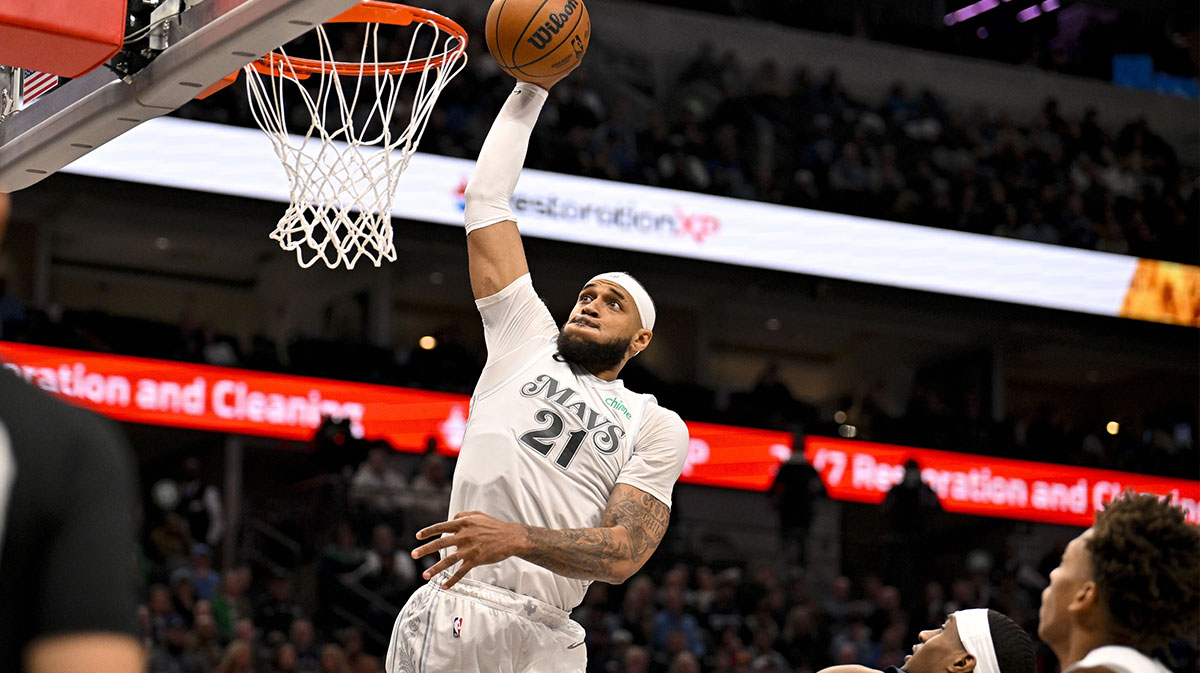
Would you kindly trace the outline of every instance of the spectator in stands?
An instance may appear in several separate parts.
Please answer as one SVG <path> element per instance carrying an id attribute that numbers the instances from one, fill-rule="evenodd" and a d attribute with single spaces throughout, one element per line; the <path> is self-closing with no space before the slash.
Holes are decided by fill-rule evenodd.
<path id="1" fill-rule="evenodd" d="M 770 504 L 778 513 L 779 519 L 778 526 L 779 546 L 784 559 L 792 565 L 807 566 L 806 552 L 809 527 L 817 501 L 825 495 L 825 488 L 820 476 L 806 459 L 802 449 L 803 443 L 798 441 L 789 458 L 780 465 L 768 492 Z"/>
<path id="2" fill-rule="evenodd" d="M 735 628 L 728 628 L 715 633 L 711 639 L 713 643 L 711 659 L 716 671 L 743 671 L 750 662 L 750 655 Z"/>
<path id="3" fill-rule="evenodd" d="M 339 644 L 345 657 L 347 663 L 352 669 L 356 665 L 359 658 L 364 655 L 364 639 L 362 631 L 354 626 L 350 626 L 342 630 L 339 636 Z"/>
<path id="4" fill-rule="evenodd" d="M 222 640 L 226 641 L 234 636 L 234 627 L 240 619 L 253 619 L 253 606 L 247 595 L 251 584 L 252 575 L 249 567 L 244 565 L 232 568 L 225 574 L 220 588 L 214 595 L 211 601 L 215 620 Z"/>
<path id="5" fill-rule="evenodd" d="M 450 500 L 450 477 L 446 459 L 434 451 L 426 451 L 422 459 L 420 473 L 413 479 L 410 492 L 409 519 L 409 528 L 412 533 L 439 522 L 447 520 Z"/>
<path id="6" fill-rule="evenodd" d="M 645 648 L 634 645 L 626 649 L 622 658 L 622 667 L 619 669 L 625 673 L 649 673 L 650 658 Z"/>
<path id="7" fill-rule="evenodd" d="M 409 551 L 396 544 L 394 534 L 390 526 L 380 523 L 372 530 L 372 545 L 366 554 L 366 561 L 359 567 L 345 576 L 346 581 L 360 583 L 366 588 L 379 594 L 387 601 L 397 604 L 402 604 L 419 578 L 417 567 Z"/>
<path id="8" fill-rule="evenodd" d="M 744 604 L 753 606 L 742 622 L 743 639 L 751 649 L 753 655 L 755 647 L 762 648 L 770 646 L 778 635 L 779 631 L 777 618 L 782 618 L 786 612 L 785 597 L 772 566 L 764 564 L 754 572 L 754 584 L 744 590 Z M 769 636 L 768 640 L 762 640 L 763 636 Z"/>
<path id="9" fill-rule="evenodd" d="M 186 564 L 190 550 L 195 547 L 196 542 L 188 529 L 187 519 L 174 511 L 165 513 L 163 522 L 152 530 L 150 534 L 155 559 L 163 564 L 168 573 L 173 572 Z"/>
<path id="10" fill-rule="evenodd" d="M 682 636 L 684 648 L 698 657 L 705 655 L 705 646 L 699 625 L 694 616 L 685 612 L 682 591 L 677 587 L 670 587 L 664 592 L 662 609 L 654 616 L 651 641 L 656 648 L 664 650 L 668 649 L 669 641 L 678 634 Z"/>
<path id="11" fill-rule="evenodd" d="M 206 673 L 207 667 L 204 660 L 189 644 L 189 632 L 185 620 L 179 614 L 173 614 L 166 620 L 164 639 L 151 650 L 149 660 L 149 673 Z"/>
<path id="12" fill-rule="evenodd" d="M 279 631 L 269 635 L 270 639 L 263 638 L 261 633 L 250 619 L 243 618 L 238 620 L 234 627 L 234 636 L 231 642 L 240 642 L 245 644 L 254 668 L 261 669 L 269 665 L 274 655 L 274 651 L 269 642 L 278 642 L 282 635 Z"/>
<path id="13" fill-rule="evenodd" d="M 213 673 L 256 673 L 253 657 L 252 645 L 244 640 L 234 640 L 229 645 L 222 660 Z"/>
<path id="14" fill-rule="evenodd" d="M 203 600 L 211 600 L 216 594 L 221 582 L 221 575 L 212 567 L 212 550 L 207 544 L 197 544 L 192 547 L 189 564 L 176 569 L 171 575 L 171 581 L 173 585 L 186 580 L 193 588 L 196 597 Z"/>
<path id="15" fill-rule="evenodd" d="M 820 670 L 826 663 L 827 639 L 820 632 L 813 606 L 800 604 L 790 608 L 780 635 L 780 649 L 782 653 L 793 666 L 812 671 Z"/>
<path id="16" fill-rule="evenodd" d="M 290 631 L 292 623 L 300 615 L 300 609 L 293 596 L 294 588 L 292 580 L 287 575 L 277 574 L 269 579 L 267 595 L 254 610 L 255 622 L 268 637 L 277 634 L 285 637 Z"/>
<path id="17" fill-rule="evenodd" d="M 915 606 L 912 611 L 912 622 L 919 624 L 930 624 L 935 623 L 945 615 L 955 611 L 948 608 L 943 584 L 935 580 L 929 580 L 922 591 L 922 597 L 919 606 Z"/>
<path id="18" fill-rule="evenodd" d="M 857 611 L 852 600 L 852 582 L 847 576 L 839 576 L 833 582 L 828 595 L 820 604 L 821 615 L 827 629 L 831 631 L 838 631 L 845 627 Z"/>
<path id="19" fill-rule="evenodd" d="M 976 591 L 975 585 L 965 577 L 958 577 L 951 581 L 950 597 L 945 604 L 947 612 L 951 612 L 974 607 L 979 607 L 985 604 Z"/>
<path id="20" fill-rule="evenodd" d="M 659 589 L 656 596 L 656 600 L 661 602 L 665 596 L 667 590 L 673 588 L 677 589 L 682 597 L 685 611 L 694 614 L 697 608 L 696 601 L 696 594 L 692 588 L 691 568 L 687 564 L 677 562 L 662 574 Z"/>
<path id="21" fill-rule="evenodd" d="M 366 558 L 367 551 L 358 545 L 355 533 L 349 522 L 343 520 L 337 523 L 333 532 L 333 540 L 322 549 L 319 562 L 321 571 L 336 574 L 342 574 L 350 572 L 362 565 Z"/>
<path id="22" fill-rule="evenodd" d="M 155 643 L 162 643 L 165 637 L 168 623 L 172 617 L 180 616 L 174 609 L 171 593 L 165 585 L 156 584 L 149 587 L 147 593 L 147 600 L 148 616 L 152 638 Z"/>
<path id="23" fill-rule="evenodd" d="M 741 571 L 736 568 L 729 568 L 716 577 L 715 593 L 712 602 L 702 617 L 706 629 L 715 634 L 721 634 L 727 629 L 739 629 L 742 621 L 742 614 L 738 600 L 738 589 L 741 579 Z"/>
<path id="24" fill-rule="evenodd" d="M 901 626 L 901 640 L 905 640 L 908 632 L 908 614 L 903 608 L 902 599 L 899 591 L 896 587 L 888 585 L 881 587 L 871 601 L 872 611 L 866 615 L 866 624 L 871 633 L 873 638 L 878 639 L 890 626 Z"/>
<path id="25" fill-rule="evenodd" d="M 877 664 L 881 669 L 886 670 L 888 666 L 902 667 L 906 655 L 910 650 L 910 640 L 907 636 L 907 623 L 893 623 L 883 630 L 879 640 Z"/>
<path id="26" fill-rule="evenodd" d="M 854 615 L 846 626 L 833 632 L 830 647 L 831 658 L 837 661 L 850 661 L 873 667 L 877 665 L 877 652 L 874 643 L 871 638 L 871 632 L 860 615 Z"/>
<path id="27" fill-rule="evenodd" d="M 856 210 L 855 201 L 862 199 L 871 187 L 870 180 L 870 172 L 863 163 L 859 145 L 854 141 L 850 141 L 843 146 L 839 158 L 830 166 L 828 179 L 831 188 L 842 199 L 841 208 L 849 212 Z"/>
<path id="28" fill-rule="evenodd" d="M 748 649 L 752 661 L 757 661 L 764 658 L 772 661 L 787 662 L 782 654 L 777 651 L 775 645 L 779 634 L 779 630 L 773 620 L 755 627 L 752 633 Z"/>
<path id="29" fill-rule="evenodd" d="M 293 653 L 296 661 L 295 670 L 305 673 L 310 673 L 318 669 L 320 656 L 316 634 L 312 622 L 305 618 L 299 618 L 294 620 L 291 626 L 289 642 L 293 649 Z"/>
<path id="30" fill-rule="evenodd" d="M 398 522 L 402 527 L 405 508 L 408 503 L 408 486 L 403 476 L 392 468 L 388 449 L 382 446 L 375 446 L 369 450 L 366 459 L 352 476 L 349 492 L 349 501 L 352 507 L 366 510 L 371 521 L 383 520 L 395 526 Z"/>
<path id="31" fill-rule="evenodd" d="M 887 523 L 887 562 L 890 575 L 887 579 L 900 589 L 906 600 L 915 599 L 920 588 L 924 586 L 928 572 L 935 516 L 943 510 L 936 494 L 922 479 L 919 464 L 911 458 L 904 465 L 904 474 L 902 480 L 889 490 L 882 505 L 882 513 Z"/>
<path id="32" fill-rule="evenodd" d="M 187 520 L 189 533 L 198 541 L 214 547 L 220 542 L 225 528 L 220 492 L 216 486 L 203 478 L 200 460 L 194 457 L 187 457 L 183 463 L 183 475 L 179 485 L 180 499 L 175 511 Z M 205 597 L 198 582 L 197 587 L 199 595 Z"/>
<path id="33" fill-rule="evenodd" d="M 580 615 L 574 618 L 584 629 L 584 640 L 587 652 L 587 662 L 585 670 L 603 671 L 615 665 L 619 662 L 614 642 L 616 634 L 610 631 L 597 613 L 586 610 L 579 612 L 580 605 L 571 613 Z"/>
<path id="34" fill-rule="evenodd" d="M 383 664 L 379 658 L 368 654 L 364 654 L 357 659 L 354 668 L 354 673 L 383 673 Z"/>
<path id="35" fill-rule="evenodd" d="M 180 577 L 171 579 L 172 595 L 172 603 L 174 612 L 182 616 L 189 628 L 193 624 L 197 603 L 194 586 L 189 577 Z"/>
<path id="36" fill-rule="evenodd" d="M 294 647 L 291 643 L 285 642 L 277 647 L 269 673 L 296 673 L 300 670 L 297 666 L 297 655 Z"/>
<path id="37" fill-rule="evenodd" d="M 342 578 L 362 566 L 367 560 L 367 550 L 358 545 L 354 531 L 349 522 L 343 520 L 336 524 L 332 533 L 333 540 L 322 548 L 317 561 L 317 596 L 322 612 L 317 614 L 318 618 L 326 618 L 328 612 L 337 606 L 343 606 L 347 598 L 345 587 L 341 584 Z"/>
<path id="38" fill-rule="evenodd" d="M 205 662 L 205 671 L 213 671 L 220 663 L 224 650 L 220 645 L 221 641 L 215 618 L 211 615 L 202 614 L 196 617 L 193 628 L 195 653 Z"/>
<path id="39" fill-rule="evenodd" d="M 327 644 L 320 648 L 318 673 L 350 673 L 350 669 L 344 652 L 342 648 L 335 644 Z"/>
<path id="40" fill-rule="evenodd" d="M 700 673 L 701 669 L 697 657 L 691 652 L 686 650 L 677 652 L 669 659 L 670 663 L 666 673 Z"/>
<path id="41" fill-rule="evenodd" d="M 654 588 L 653 580 L 644 575 L 637 575 L 626 583 L 626 589 L 620 613 L 616 616 L 616 628 L 620 628 L 632 633 L 634 644 L 645 645 L 649 640 L 649 636 L 655 615 L 653 602 Z"/>

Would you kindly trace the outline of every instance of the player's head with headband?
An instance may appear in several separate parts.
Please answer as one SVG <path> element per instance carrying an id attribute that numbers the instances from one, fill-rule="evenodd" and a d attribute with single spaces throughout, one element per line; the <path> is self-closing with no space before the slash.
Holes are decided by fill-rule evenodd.
<path id="1" fill-rule="evenodd" d="M 558 337 L 559 354 L 565 359 L 587 369 L 596 375 L 607 372 L 615 375 L 629 358 L 637 355 L 649 345 L 656 318 L 655 306 L 648 293 L 640 282 L 626 272 L 610 272 L 597 275 L 588 281 L 579 292 L 574 306 Z"/>
<path id="2" fill-rule="evenodd" d="M 913 654 L 907 658 L 901 669 L 909 673 L 1035 673 L 1036 663 L 1032 639 L 1023 629 L 1007 616 L 991 609 L 966 609 L 950 614 L 940 628 L 920 632 L 918 644 L 913 647 Z"/>

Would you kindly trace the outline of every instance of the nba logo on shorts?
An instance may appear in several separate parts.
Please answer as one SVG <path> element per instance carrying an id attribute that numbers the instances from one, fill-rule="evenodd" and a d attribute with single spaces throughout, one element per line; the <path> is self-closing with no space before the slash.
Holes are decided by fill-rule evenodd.
<path id="1" fill-rule="evenodd" d="M 453 620 L 452 633 L 455 638 L 459 638 L 460 636 L 462 624 L 462 617 L 455 617 Z"/>

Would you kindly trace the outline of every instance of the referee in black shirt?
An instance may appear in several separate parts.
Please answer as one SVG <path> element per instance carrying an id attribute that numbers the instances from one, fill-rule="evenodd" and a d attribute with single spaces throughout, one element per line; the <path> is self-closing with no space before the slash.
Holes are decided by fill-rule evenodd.
<path id="1" fill-rule="evenodd" d="M 0 366 L 0 673 L 134 673 L 144 670 L 145 655 L 136 634 L 136 578 L 134 573 L 135 499 L 134 469 L 129 450 L 112 422 L 58 400 L 26 383 L 6 368 Z M 2 245 L 8 202 L 7 194 L 0 194 L 0 241 Z"/>

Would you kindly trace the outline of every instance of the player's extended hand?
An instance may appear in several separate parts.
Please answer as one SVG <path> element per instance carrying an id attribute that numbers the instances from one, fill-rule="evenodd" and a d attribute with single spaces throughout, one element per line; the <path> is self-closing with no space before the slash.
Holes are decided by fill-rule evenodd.
<path id="1" fill-rule="evenodd" d="M 455 551 L 448 554 L 437 563 L 422 574 L 426 580 L 462 561 L 461 567 L 443 584 L 443 589 L 448 589 L 462 579 L 468 571 L 474 567 L 498 562 L 516 554 L 516 542 L 524 537 L 524 527 L 519 524 L 502 521 L 479 511 L 465 511 L 457 514 L 450 520 L 424 528 L 415 535 L 419 541 L 442 535 L 434 540 L 413 550 L 412 555 L 415 560 L 448 547 L 456 547 Z"/>
<path id="2" fill-rule="evenodd" d="M 520 81 L 526 81 L 536 85 L 548 91 L 565 78 L 578 66 L 579 61 L 571 69 L 550 77 L 534 78 L 516 78 Z"/>

